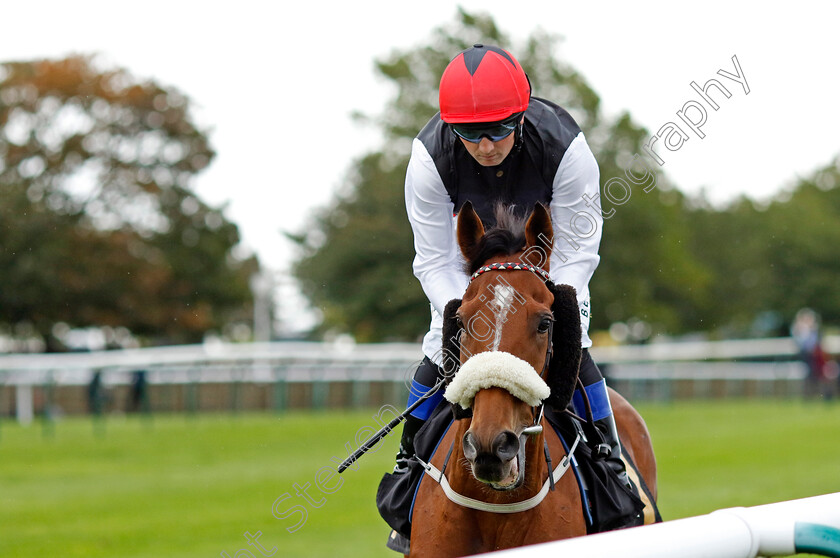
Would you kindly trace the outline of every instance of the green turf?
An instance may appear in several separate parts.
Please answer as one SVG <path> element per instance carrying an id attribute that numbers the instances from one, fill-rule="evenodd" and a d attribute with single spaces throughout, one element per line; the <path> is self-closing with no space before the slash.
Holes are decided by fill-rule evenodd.
<path id="1" fill-rule="evenodd" d="M 36 424 L 24 429 L 5 419 L 0 426 L 0 557 L 220 557 L 224 551 L 232 558 L 261 554 L 242 534 L 262 532 L 259 542 L 276 556 L 396 557 L 382 546 L 388 529 L 379 518 L 373 502 L 379 477 L 392 467 L 397 436 L 386 438 L 385 446 L 340 477 L 328 478 L 328 466 L 347 455 L 346 444 L 356 446 L 356 432 L 376 425 L 374 409 L 350 412 L 180 416 L 156 416 L 150 422 L 137 418 L 111 417 L 97 427 L 89 418 L 64 419 L 50 432 Z M 721 507 L 747 506 L 840 491 L 840 405 L 765 400 L 761 401 L 704 401 L 638 405 L 651 430 L 659 466 L 660 508 L 666 520 L 705 513 Z M 296 532 L 287 532 L 302 516 L 295 512 L 280 520 L 272 514 L 272 503 L 289 493 L 274 510 L 281 515 L 297 503 L 307 509 L 308 518 Z M 310 497 L 297 496 L 295 485 Z"/>

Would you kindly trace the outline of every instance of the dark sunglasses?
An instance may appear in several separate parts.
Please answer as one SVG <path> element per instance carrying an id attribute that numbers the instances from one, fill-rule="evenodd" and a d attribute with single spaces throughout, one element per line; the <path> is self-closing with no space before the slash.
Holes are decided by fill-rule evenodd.
<path id="1" fill-rule="evenodd" d="M 471 143 L 479 143 L 483 137 L 486 137 L 492 142 L 500 141 L 510 135 L 516 128 L 521 118 L 521 112 L 503 121 L 496 123 L 466 124 L 452 124 L 450 127 L 455 135 Z"/>

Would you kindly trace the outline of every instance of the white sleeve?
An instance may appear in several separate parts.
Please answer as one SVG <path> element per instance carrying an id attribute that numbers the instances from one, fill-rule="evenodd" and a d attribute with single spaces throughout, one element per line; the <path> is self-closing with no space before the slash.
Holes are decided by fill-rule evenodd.
<path id="1" fill-rule="evenodd" d="M 596 199 L 599 194 L 599 171 L 597 163 L 581 131 L 566 151 L 554 179 L 551 207 L 551 214 L 554 231 L 554 245 L 550 259 L 550 276 L 556 284 L 570 284 L 576 289 L 580 311 L 584 347 L 591 346 L 588 331 L 590 319 L 590 303 L 589 282 L 600 261 L 598 252 L 602 234 L 603 216 L 588 200 Z"/>
<path id="2" fill-rule="evenodd" d="M 457 244 L 455 231 L 454 206 L 445 188 L 433 160 L 422 142 L 415 138 L 406 175 L 405 190 L 406 209 L 414 237 L 415 257 L 413 263 L 413 270 L 433 308 L 442 316 L 445 305 L 452 299 L 462 297 L 468 284 L 468 277 L 462 268 L 464 262 Z"/>

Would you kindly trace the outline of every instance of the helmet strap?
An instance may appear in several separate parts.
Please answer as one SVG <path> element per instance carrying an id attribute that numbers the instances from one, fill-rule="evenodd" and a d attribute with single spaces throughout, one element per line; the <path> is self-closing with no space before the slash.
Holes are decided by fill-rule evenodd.
<path id="1" fill-rule="evenodd" d="M 523 141 L 524 127 L 523 123 L 518 123 L 514 132 L 515 136 L 515 141 L 514 146 L 512 149 L 512 154 L 518 154 L 522 147 Z"/>

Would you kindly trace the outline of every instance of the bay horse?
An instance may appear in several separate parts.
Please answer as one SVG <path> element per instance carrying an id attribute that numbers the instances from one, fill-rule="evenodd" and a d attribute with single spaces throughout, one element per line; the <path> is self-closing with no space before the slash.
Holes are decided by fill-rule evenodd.
<path id="1" fill-rule="evenodd" d="M 566 285 L 552 286 L 547 273 L 553 238 L 551 219 L 545 207 L 538 203 L 527 220 L 499 216 L 497 226 L 485 234 L 484 225 L 468 201 L 457 215 L 457 239 L 473 278 L 461 301 L 449 302 L 444 328 L 444 347 L 449 342 L 460 366 L 450 379 L 444 396 L 453 404 L 456 418 L 429 461 L 415 499 L 412 519 L 410 556 L 462 556 L 584 535 L 587 531 L 581 496 L 574 474 L 564 474 L 570 463 L 564 445 L 542 414 L 543 403 L 560 410 L 567 408 L 575 389 L 580 358 L 580 316 L 574 289 Z M 649 433 L 643 419 L 623 397 L 611 389 L 609 394 L 623 450 L 635 462 L 655 502 L 656 494 L 656 465 Z M 646 502 L 645 523 L 653 523 L 652 504 Z M 453 346 L 453 329 L 460 334 Z M 626 467 L 632 479 L 636 470 Z M 557 466 L 553 472 L 549 468 L 549 461 Z M 468 407 L 472 417 L 464 416 Z"/>

